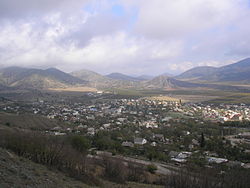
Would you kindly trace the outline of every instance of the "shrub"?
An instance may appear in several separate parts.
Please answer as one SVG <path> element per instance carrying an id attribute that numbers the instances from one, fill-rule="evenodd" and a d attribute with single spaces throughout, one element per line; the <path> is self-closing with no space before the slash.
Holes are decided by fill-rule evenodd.
<path id="1" fill-rule="evenodd" d="M 147 170 L 151 173 L 154 174 L 156 172 L 157 168 L 158 167 L 153 164 L 151 164 L 147 166 Z"/>
<path id="2" fill-rule="evenodd" d="M 76 149 L 78 151 L 82 153 L 84 153 L 90 148 L 90 144 L 89 140 L 82 136 L 76 135 L 77 136 L 73 136 L 71 139 L 71 143 L 72 147 Z"/>
<path id="3" fill-rule="evenodd" d="M 105 169 L 105 174 L 104 176 L 108 179 L 115 182 L 120 183 L 125 183 L 127 178 L 127 170 L 125 166 L 121 161 L 113 159 L 106 158 L 104 161 Z"/>

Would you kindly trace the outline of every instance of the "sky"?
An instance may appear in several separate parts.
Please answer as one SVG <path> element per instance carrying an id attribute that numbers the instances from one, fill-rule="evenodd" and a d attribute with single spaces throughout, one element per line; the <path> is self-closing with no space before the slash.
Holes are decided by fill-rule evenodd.
<path id="1" fill-rule="evenodd" d="M 55 67 L 66 72 L 88 69 L 103 74 L 114 72 L 119 72 L 131 75 L 156 75 L 164 73 L 178 74 L 195 66 L 221 66 L 232 63 L 250 56 L 250 0 L 244 0 L 116 0 L 0 0 L 0 68 L 11 66 L 17 66 L 39 68 Z"/>

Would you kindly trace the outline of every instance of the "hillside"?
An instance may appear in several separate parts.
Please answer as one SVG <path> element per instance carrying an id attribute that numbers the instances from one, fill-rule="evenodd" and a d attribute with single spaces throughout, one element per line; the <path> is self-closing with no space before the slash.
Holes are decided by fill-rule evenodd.
<path id="1" fill-rule="evenodd" d="M 95 72 L 87 70 L 80 70 L 71 73 L 71 75 L 54 68 L 44 69 L 46 70 L 38 69 L 34 69 L 15 67 L 11 67 L 0 70 L 0 90 L 9 90 L 10 88 L 25 89 L 34 89 L 65 88 L 82 87 L 86 86 L 99 89 L 122 88 L 128 89 L 129 88 L 145 89 L 156 88 L 167 89 L 188 88 L 201 87 L 222 89 L 223 90 L 228 83 L 245 84 L 250 84 L 250 57 L 236 63 L 218 68 L 206 66 L 193 68 L 175 77 L 169 77 L 166 73 L 151 79 L 149 76 L 134 77 L 119 73 L 114 73 L 104 76 Z M 210 85 L 212 84 L 218 84 L 216 85 Z"/>
<path id="2" fill-rule="evenodd" d="M 63 127 L 65 127 L 66 126 L 62 123 L 57 122 L 59 121 L 49 119 L 43 116 L 36 115 L 30 114 L 22 114 L 18 115 L 9 113 L 5 113 L 1 112 L 0 115 L 0 128 L 12 128 L 10 129 L 18 128 L 23 129 L 40 130 L 44 130 L 51 129 L 58 126 Z"/>
<path id="3" fill-rule="evenodd" d="M 71 75 L 80 79 L 88 81 L 89 85 L 89 86 L 96 87 L 105 87 L 107 85 L 112 84 L 112 79 L 109 78 L 97 73 L 96 72 L 83 69 L 83 70 L 76 71 L 71 73 Z"/>
<path id="4" fill-rule="evenodd" d="M 155 88 L 160 89 L 158 88 L 165 89 L 170 89 L 185 88 L 200 87 L 204 86 L 200 84 L 188 83 L 190 82 L 180 81 L 179 80 L 166 76 L 162 75 L 157 77 L 149 81 L 145 82 L 144 81 L 143 87 L 150 88 Z"/>
<path id="5" fill-rule="evenodd" d="M 204 66 L 200 67 L 196 67 L 189 70 L 175 77 L 177 79 L 186 79 L 193 80 L 202 78 L 202 77 L 210 75 L 214 73 L 217 69 L 217 68 L 209 66 Z"/>
<path id="6" fill-rule="evenodd" d="M 0 90 L 10 90 L 12 88 L 5 86 L 5 85 L 0 83 Z"/>
<path id="7" fill-rule="evenodd" d="M 250 58 L 246 58 L 248 59 L 245 59 L 236 63 L 221 67 L 212 75 L 210 76 L 204 77 L 205 80 L 211 79 L 217 81 L 225 82 L 230 81 L 237 82 L 250 83 Z"/>
<path id="8" fill-rule="evenodd" d="M 83 183 L 75 180 L 67 176 L 60 172 L 56 171 L 51 171 L 46 167 L 42 165 L 37 164 L 27 159 L 20 157 L 9 151 L 2 148 L 0 148 L 0 188 L 15 187 L 19 188 L 24 187 L 60 187 L 64 188 L 71 187 L 90 187 Z"/>
<path id="9" fill-rule="evenodd" d="M 35 163 L 25 158 L 21 157 L 10 151 L 0 147 L 0 187 L 3 188 L 15 187 L 18 188 L 28 187 L 39 188 L 49 187 L 72 188 L 83 188 L 98 187 L 96 186 L 91 186 L 84 183 L 73 178 L 69 177 L 63 173 L 56 170 L 51 170 L 45 166 L 40 164 Z M 116 188 L 163 188 L 163 186 L 157 185 L 143 184 L 132 182 L 128 182 L 125 184 L 119 184 L 107 181 L 102 181 L 102 186 L 99 187 L 107 188 L 111 188 L 109 187 Z"/>
<path id="10" fill-rule="evenodd" d="M 135 78 L 138 78 L 136 79 L 143 80 L 150 80 L 154 78 L 154 76 L 148 75 L 141 75 Z"/>
<path id="11" fill-rule="evenodd" d="M 144 80 L 139 77 L 134 77 L 130 76 L 120 73 L 112 73 L 106 76 L 108 77 L 116 80 L 131 81 L 141 81 Z"/>
<path id="12" fill-rule="evenodd" d="M 72 71 L 71 75 L 80 79 L 88 81 L 88 86 L 98 88 L 123 88 L 132 87 L 136 85 L 137 84 L 133 81 L 118 79 L 111 78 L 107 76 L 104 76 L 95 72 L 87 70 L 81 70 L 73 72 Z"/>
<path id="13" fill-rule="evenodd" d="M 146 87 L 151 88 L 169 88 L 167 89 L 172 88 L 174 88 L 178 87 L 173 84 L 175 83 L 172 83 L 172 79 L 170 77 L 166 76 L 159 76 L 152 79 L 153 80 L 148 81 L 145 83 Z"/>
<path id="14" fill-rule="evenodd" d="M 2 85 L 11 87 L 26 88 L 31 88 L 42 89 L 47 88 L 62 87 L 66 87 L 70 85 L 83 85 L 87 83 L 87 82 L 54 68 L 46 69 L 47 70 L 37 69 L 32 69 L 16 67 L 8 67 L 10 68 L 1 69 L 0 72 L 0 81 Z"/>
<path id="15" fill-rule="evenodd" d="M 238 62 L 228 65 L 217 68 L 213 67 L 197 67 L 189 70 L 183 73 L 176 77 L 178 79 L 186 80 L 190 80 L 212 82 L 230 82 L 241 83 L 245 83 L 249 84 L 250 82 L 250 58 L 248 58 Z"/>

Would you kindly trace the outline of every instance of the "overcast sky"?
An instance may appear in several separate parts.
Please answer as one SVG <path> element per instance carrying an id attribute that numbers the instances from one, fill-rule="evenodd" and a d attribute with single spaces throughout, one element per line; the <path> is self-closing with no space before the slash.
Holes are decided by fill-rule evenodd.
<path id="1" fill-rule="evenodd" d="M 231 63 L 250 56 L 250 0 L 0 0 L 0 67 L 15 66 L 20 66 L 41 68 L 56 67 L 67 72 L 83 69 L 89 69 L 104 74 L 115 72 L 120 72 L 132 75 L 148 74 L 155 75 L 167 72 L 176 74 L 193 67 L 206 65 L 219 66 Z"/>

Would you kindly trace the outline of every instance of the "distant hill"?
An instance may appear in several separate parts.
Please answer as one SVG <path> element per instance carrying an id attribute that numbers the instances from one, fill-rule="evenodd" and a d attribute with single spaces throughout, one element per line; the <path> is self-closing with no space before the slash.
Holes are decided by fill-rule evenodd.
<path id="1" fill-rule="evenodd" d="M 77 71 L 71 73 L 72 76 L 79 78 L 79 79 L 88 81 L 90 86 L 95 87 L 102 86 L 103 84 L 103 86 L 113 81 L 109 78 L 100 74 L 96 73 L 96 72 L 84 69 L 81 70 Z"/>
<path id="2" fill-rule="evenodd" d="M 214 73 L 210 76 L 204 77 L 205 80 L 211 79 L 211 78 L 216 81 L 220 81 L 224 82 L 228 81 L 239 82 L 250 83 L 250 58 L 247 58 L 236 63 L 221 67 Z"/>
<path id="3" fill-rule="evenodd" d="M 108 75 L 106 75 L 106 76 L 113 79 L 117 80 L 130 81 L 142 81 L 143 79 L 136 77 L 129 76 L 121 73 L 112 73 Z"/>
<path id="4" fill-rule="evenodd" d="M 207 66 L 193 68 L 175 77 L 171 77 L 167 74 L 163 74 L 154 78 L 146 75 L 135 77 L 119 73 L 114 73 L 104 76 L 95 72 L 87 70 L 81 70 L 73 72 L 70 74 L 66 73 L 54 68 L 50 68 L 45 70 L 40 69 L 36 69 L 16 67 L 12 67 L 0 69 L 0 90 L 7 90 L 16 88 L 19 89 L 37 89 L 60 88 L 64 88 L 82 86 L 86 86 L 103 89 L 116 88 L 135 88 L 139 89 L 156 88 L 166 88 L 170 89 L 179 88 L 190 88 L 199 87 L 229 89 L 231 88 L 229 83 L 250 84 L 250 57 L 236 63 L 220 67 L 219 68 Z"/>
<path id="5" fill-rule="evenodd" d="M 137 79 L 142 81 L 145 80 L 150 80 L 154 78 L 154 76 L 148 75 L 141 75 L 136 77 Z"/>
<path id="6" fill-rule="evenodd" d="M 250 58 L 248 58 L 238 62 L 228 65 L 217 68 L 213 67 L 197 67 L 189 70 L 183 73 L 176 77 L 175 78 L 177 79 L 202 81 L 213 82 L 229 82 L 246 83 L 250 83 Z"/>
<path id="7" fill-rule="evenodd" d="M 163 76 L 174 77 L 174 75 L 170 73 L 166 73 L 168 72 L 161 74 Z"/>
<path id="8" fill-rule="evenodd" d="M 180 79 L 187 79 L 192 80 L 199 79 L 205 76 L 211 75 L 213 73 L 217 70 L 217 68 L 209 66 L 202 66 L 200 67 L 196 67 L 189 70 L 175 77 L 175 78 Z"/>
<path id="9" fill-rule="evenodd" d="M 49 88 L 62 87 L 66 87 L 70 85 L 83 85 L 87 83 L 86 81 L 82 80 L 71 75 L 54 68 L 50 68 L 45 70 L 39 69 L 32 69 L 16 67 L 8 67 L 10 68 L 1 69 L 0 72 L 0 83 L 5 86 L 13 87 L 26 88 L 35 88 L 40 89 Z"/>
<path id="10" fill-rule="evenodd" d="M 199 84 L 191 83 L 183 81 L 179 81 L 179 80 L 166 76 L 162 75 L 160 76 L 158 76 L 153 79 L 146 82 L 144 82 L 144 87 L 149 88 L 157 88 L 170 89 L 185 88 L 196 87 L 200 87 L 204 85 Z"/>
<path id="11" fill-rule="evenodd" d="M 0 90 L 7 90 L 8 89 L 9 91 L 10 88 L 6 86 L 5 85 L 0 83 Z"/>
<path id="12" fill-rule="evenodd" d="M 104 89 L 105 88 L 126 88 L 135 86 L 136 84 L 134 81 L 118 79 L 111 78 L 107 76 L 104 76 L 95 72 L 84 69 L 82 70 L 76 71 L 71 73 L 71 75 L 80 79 L 88 81 L 88 85 L 92 87 Z"/>
<path id="13" fill-rule="evenodd" d="M 158 76 L 154 78 L 153 79 L 148 81 L 144 84 L 146 84 L 146 87 L 151 88 L 174 88 L 178 87 L 174 85 L 176 84 L 172 83 L 172 78 L 169 78 L 171 77 L 160 75 L 162 76 Z"/>
<path id="14" fill-rule="evenodd" d="M 243 86 L 234 86 L 225 84 L 221 84 L 201 83 L 194 83 L 190 81 L 186 81 L 178 80 L 177 79 L 166 76 L 161 75 L 161 76 L 156 77 L 153 79 L 149 81 L 141 83 L 141 88 L 148 89 L 165 89 L 169 90 L 174 89 L 203 89 L 208 88 L 213 89 L 217 89 L 225 91 L 234 91 L 243 92 L 248 91 L 249 93 L 249 88 L 247 88 Z"/>

